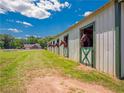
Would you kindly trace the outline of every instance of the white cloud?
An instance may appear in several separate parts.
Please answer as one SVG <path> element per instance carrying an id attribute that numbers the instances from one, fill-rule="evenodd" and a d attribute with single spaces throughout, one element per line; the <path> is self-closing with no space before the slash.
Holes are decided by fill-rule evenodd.
<path id="1" fill-rule="evenodd" d="M 25 25 L 26 26 L 33 26 L 31 23 L 23 21 L 19 21 L 19 20 L 16 21 L 12 19 L 7 19 L 6 21 L 10 22 L 14 22 Z"/>
<path id="2" fill-rule="evenodd" d="M 90 15 L 91 13 L 92 15 L 92 11 L 86 11 L 83 15 L 84 17 L 85 15 L 85 17 Z"/>
<path id="3" fill-rule="evenodd" d="M 54 11 L 61 11 L 62 8 L 70 7 L 70 4 L 67 2 L 61 3 L 57 0 L 39 0 L 39 2 L 35 2 L 35 3 L 33 2 L 37 0 L 0 0 L 0 13 L 4 14 L 5 13 L 9 11 L 10 12 L 17 12 L 25 16 L 30 17 L 36 18 L 39 19 L 43 19 L 47 18 L 51 15 L 51 11 L 50 13 L 49 10 Z"/>
<path id="4" fill-rule="evenodd" d="M 41 36 L 37 35 L 31 35 L 27 34 L 24 36 L 28 37 L 32 36 L 37 38 L 41 38 Z"/>
<path id="5" fill-rule="evenodd" d="M 31 36 L 27 34 L 28 35 L 24 35 L 27 37 Z"/>
<path id="6" fill-rule="evenodd" d="M 15 28 L 10 28 L 7 30 L 13 32 L 17 33 L 22 32 L 22 31 Z"/>
<path id="7" fill-rule="evenodd" d="M 33 35 L 33 37 L 39 37 L 37 35 Z"/>
<path id="8" fill-rule="evenodd" d="M 34 26 L 32 24 L 24 21 L 16 21 L 16 23 L 22 24 L 26 26 Z"/>
<path id="9" fill-rule="evenodd" d="M 79 21 L 74 22 L 77 24 L 78 22 Z"/>

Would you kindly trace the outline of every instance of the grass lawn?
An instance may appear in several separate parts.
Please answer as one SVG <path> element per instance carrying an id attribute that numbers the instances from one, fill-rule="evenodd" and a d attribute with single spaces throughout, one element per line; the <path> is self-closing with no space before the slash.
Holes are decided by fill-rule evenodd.
<path id="1" fill-rule="evenodd" d="M 43 75 L 48 74 L 52 71 L 56 71 L 62 75 L 64 76 L 73 78 L 79 80 L 83 82 L 93 83 L 104 86 L 108 88 L 116 93 L 124 93 L 124 81 L 122 80 L 117 80 L 110 77 L 105 74 L 98 72 L 95 70 L 87 71 L 80 69 L 78 69 L 79 65 L 78 63 L 72 61 L 56 55 L 57 54 L 54 54 L 45 50 L 12 50 L 14 51 L 8 50 L 0 50 L 0 93 L 25 93 L 26 90 L 24 86 L 25 86 L 25 82 L 26 82 L 32 79 L 32 77 L 40 76 Z M 33 73 L 34 70 L 39 71 L 38 73 Z M 25 74 L 28 73 L 29 75 Z M 43 72 L 40 72 L 41 71 Z"/>

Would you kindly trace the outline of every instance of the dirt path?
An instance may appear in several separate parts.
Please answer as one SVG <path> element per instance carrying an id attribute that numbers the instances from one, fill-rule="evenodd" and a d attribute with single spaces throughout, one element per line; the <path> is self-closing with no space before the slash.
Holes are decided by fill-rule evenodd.
<path id="1" fill-rule="evenodd" d="M 32 80 L 28 86 L 27 84 L 27 93 L 114 93 L 109 90 L 104 88 L 104 87 L 97 85 L 93 84 L 89 84 L 85 83 L 75 80 L 68 78 L 66 78 L 58 76 L 44 76 L 46 77 L 41 77 L 32 79 Z"/>

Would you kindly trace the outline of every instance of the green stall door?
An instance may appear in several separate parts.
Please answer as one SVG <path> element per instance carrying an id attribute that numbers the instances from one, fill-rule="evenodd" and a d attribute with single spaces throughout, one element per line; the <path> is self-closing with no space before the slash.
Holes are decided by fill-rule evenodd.
<path id="1" fill-rule="evenodd" d="M 65 57 L 68 57 L 69 53 L 68 52 L 68 47 L 64 47 L 63 52 Z"/>
<path id="2" fill-rule="evenodd" d="M 91 59 L 93 59 L 92 55 L 93 53 L 92 52 L 93 48 L 92 47 L 88 47 L 84 48 L 85 47 L 81 48 L 81 63 L 89 66 L 93 66 L 93 60 Z"/>

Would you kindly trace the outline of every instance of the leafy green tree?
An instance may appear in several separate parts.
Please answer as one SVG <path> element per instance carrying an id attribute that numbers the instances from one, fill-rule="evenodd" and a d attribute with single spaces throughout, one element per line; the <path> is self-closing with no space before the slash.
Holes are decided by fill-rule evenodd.
<path id="1" fill-rule="evenodd" d="M 4 35 L 0 35 L 0 38 L 1 46 L 5 48 L 6 49 L 12 48 L 11 47 L 10 45 L 11 43 L 14 39 L 14 37 L 12 37 L 12 36 L 7 34 L 2 34 Z"/>
<path id="2" fill-rule="evenodd" d="M 11 47 L 15 49 L 19 49 L 23 48 L 23 43 L 22 39 L 14 39 L 13 43 L 12 41 L 11 43 Z"/>
<path id="3" fill-rule="evenodd" d="M 3 37 L 2 33 L 1 35 L 0 33 L 0 49 L 3 49 L 4 47 L 4 42 L 2 41 Z"/>
<path id="4" fill-rule="evenodd" d="M 35 36 L 31 36 L 27 38 L 27 43 L 30 44 L 34 44 L 38 42 L 38 38 L 34 37 Z"/>
<path id="5" fill-rule="evenodd" d="M 4 47 L 4 42 L 0 40 L 0 49 L 3 49 Z"/>
<path id="6" fill-rule="evenodd" d="M 49 36 L 48 37 L 42 38 L 38 40 L 38 42 L 41 46 L 42 48 L 46 49 L 47 47 L 47 43 L 52 39 L 54 38 Z"/>

